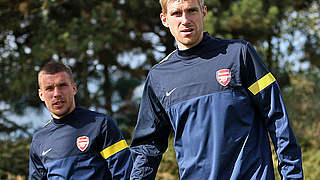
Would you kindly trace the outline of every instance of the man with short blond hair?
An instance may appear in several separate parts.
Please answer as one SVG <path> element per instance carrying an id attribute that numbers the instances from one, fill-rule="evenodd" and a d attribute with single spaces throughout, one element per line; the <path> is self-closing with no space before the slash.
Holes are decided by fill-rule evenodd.
<path id="1" fill-rule="evenodd" d="M 207 33 L 203 33 L 203 22 L 207 13 L 207 8 L 198 0 L 169 0 L 160 2 L 163 9 L 160 17 L 164 26 L 169 28 L 176 41 L 177 49 L 149 71 L 142 97 L 138 118 L 131 146 L 134 162 L 131 179 L 154 179 L 163 154 L 167 149 L 169 133 L 174 130 L 174 144 L 181 180 L 271 180 L 275 179 L 269 139 L 270 135 L 279 159 L 279 173 L 283 179 L 303 179 L 301 151 L 290 124 L 278 84 L 271 72 L 267 69 L 251 44 L 241 40 L 230 40 L 214 38 Z"/>

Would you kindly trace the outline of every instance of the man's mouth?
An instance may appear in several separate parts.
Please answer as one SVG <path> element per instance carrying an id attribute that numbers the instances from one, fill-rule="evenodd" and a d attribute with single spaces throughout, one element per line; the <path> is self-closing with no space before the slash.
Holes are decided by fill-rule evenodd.
<path id="1" fill-rule="evenodd" d="M 193 32 L 193 28 L 185 28 L 187 29 L 183 29 L 180 31 L 184 34 L 191 34 Z"/>
<path id="2" fill-rule="evenodd" d="M 58 101 L 54 103 L 53 102 L 53 106 L 57 108 L 59 108 L 63 106 L 64 102 L 65 101 Z"/>

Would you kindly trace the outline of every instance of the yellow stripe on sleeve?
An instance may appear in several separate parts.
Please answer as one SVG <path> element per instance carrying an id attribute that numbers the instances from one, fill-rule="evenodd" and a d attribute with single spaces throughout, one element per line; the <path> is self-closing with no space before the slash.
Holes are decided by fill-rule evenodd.
<path id="1" fill-rule="evenodd" d="M 125 140 L 122 140 L 106 148 L 102 151 L 99 153 L 104 157 L 102 158 L 106 159 L 115 154 L 128 147 L 128 146 Z"/>
<path id="2" fill-rule="evenodd" d="M 270 73 L 269 73 L 263 77 L 253 84 L 248 88 L 254 95 L 258 94 L 258 93 L 271 84 L 276 80 L 272 74 Z"/>

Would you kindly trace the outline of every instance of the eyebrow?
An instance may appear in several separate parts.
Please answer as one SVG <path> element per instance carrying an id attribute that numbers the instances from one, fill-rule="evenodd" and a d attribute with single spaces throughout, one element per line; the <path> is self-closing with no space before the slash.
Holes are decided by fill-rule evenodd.
<path id="1" fill-rule="evenodd" d="M 55 86 L 59 86 L 57 87 L 62 86 L 69 85 L 69 83 L 67 82 L 63 82 L 53 85 L 52 84 L 44 86 L 45 89 L 50 88 Z"/>
<path id="2" fill-rule="evenodd" d="M 192 7 L 190 7 L 186 9 L 187 11 L 194 10 L 200 10 L 200 7 L 196 6 Z M 170 13 L 170 14 L 178 11 L 182 11 L 182 9 L 181 8 L 177 8 L 175 9 L 174 9 L 168 12 Z"/>

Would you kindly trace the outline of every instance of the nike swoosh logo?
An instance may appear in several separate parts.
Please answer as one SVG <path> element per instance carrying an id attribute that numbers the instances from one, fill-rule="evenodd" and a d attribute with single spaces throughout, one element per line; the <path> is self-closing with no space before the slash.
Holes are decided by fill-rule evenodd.
<path id="1" fill-rule="evenodd" d="M 44 156 L 52 150 L 52 148 L 51 148 L 47 150 L 42 152 L 42 156 Z"/>
<path id="2" fill-rule="evenodd" d="M 170 91 L 168 92 L 167 90 L 166 95 L 167 97 L 171 95 L 176 89 L 175 87 L 174 89 L 173 89 Z"/>

